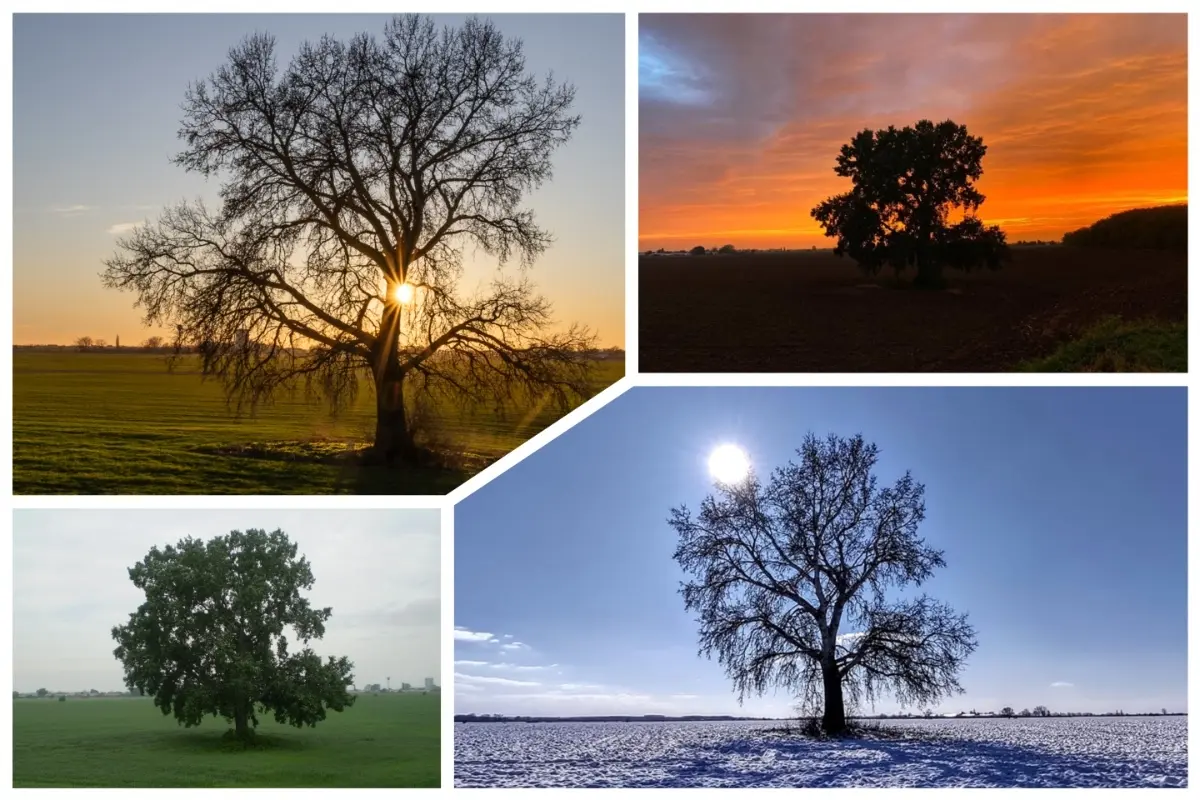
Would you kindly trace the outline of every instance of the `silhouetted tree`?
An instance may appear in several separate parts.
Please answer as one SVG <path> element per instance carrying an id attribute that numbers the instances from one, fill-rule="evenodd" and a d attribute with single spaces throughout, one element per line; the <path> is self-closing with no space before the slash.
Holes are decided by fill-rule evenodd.
<path id="1" fill-rule="evenodd" d="M 144 341 L 142 345 L 143 348 L 149 350 L 157 350 L 162 348 L 165 346 L 165 342 L 163 338 L 158 336 L 151 336 Z"/>
<path id="2" fill-rule="evenodd" d="M 525 278 L 497 277 L 488 290 L 469 297 L 458 294 L 464 247 L 474 247 L 499 259 L 529 265 L 552 241 L 521 199 L 552 176 L 551 154 L 569 139 L 581 120 L 570 113 L 575 88 L 527 74 L 522 42 L 505 38 L 493 24 L 475 19 L 439 31 L 429 19 L 407 15 L 388 22 L 381 41 L 367 34 L 305 43 L 283 71 L 277 70 L 274 38 L 256 33 L 230 51 L 228 64 L 187 90 L 180 136 L 187 144 L 174 162 L 189 171 L 223 178 L 219 211 L 190 203 L 166 210 L 157 223 L 140 227 L 119 242 L 120 251 L 106 262 L 105 286 L 136 292 L 147 324 L 173 325 L 184 345 L 198 348 L 205 373 L 218 376 L 239 408 L 269 398 L 277 389 L 298 384 L 338 407 L 357 393 L 360 372 L 369 368 L 376 397 L 375 455 L 411 462 L 420 458 L 406 401 L 416 393 L 464 403 L 533 396 L 564 408 L 590 391 L 592 333 L 576 326 L 550 334 L 551 306 Z"/>
<path id="3" fill-rule="evenodd" d="M 49 693 L 47 689 L 43 688 L 39 688 L 36 693 L 38 697 L 45 697 Z"/>
<path id="4" fill-rule="evenodd" d="M 1000 716 L 1007 717 L 1012 717 L 1016 715 L 1012 707 L 1005 706 L 999 713 Z"/>
<path id="5" fill-rule="evenodd" d="M 94 344 L 93 339 L 89 336 L 81 336 L 75 340 L 74 345 L 78 351 L 83 352 L 89 350 Z"/>
<path id="6" fill-rule="evenodd" d="M 707 254 L 707 249 L 703 246 L 694 246 L 689 252 L 690 255 L 695 256 L 702 256 Z"/>
<path id="7" fill-rule="evenodd" d="M 742 698 L 775 686 L 795 692 L 809 708 L 823 703 L 823 729 L 835 734 L 846 730 L 845 701 L 872 697 L 886 688 L 903 704 L 933 701 L 961 690 L 956 675 L 975 646 L 975 634 L 965 617 L 925 595 L 896 600 L 887 596 L 888 588 L 921 584 L 945 563 L 942 552 L 927 546 L 917 533 L 925 514 L 924 487 L 907 474 L 888 487 L 880 489 L 873 473 L 879 450 L 859 436 L 848 439 L 808 435 L 798 453 L 800 461 L 774 470 L 765 486 L 753 475 L 738 485 L 717 484 L 717 495 L 705 497 L 695 518 L 685 506 L 671 510 L 670 524 L 680 536 L 674 558 L 690 577 L 680 588 L 687 609 L 698 614 L 701 654 L 717 656 Z"/>
<path id="8" fill-rule="evenodd" d="M 1049 709 L 1043 705 L 1039 705 L 1034 708 L 1032 712 L 1033 716 L 1040 717 L 1047 717 L 1051 716 Z"/>
<path id="9" fill-rule="evenodd" d="M 941 286 L 943 266 L 966 271 L 983 265 L 995 269 L 1009 256 L 1004 234 L 997 226 L 985 226 L 975 215 L 985 198 L 973 185 L 982 174 L 982 159 L 987 149 L 981 138 L 968 135 L 966 127 L 948 120 L 938 124 L 923 120 L 910 127 L 860 131 L 840 152 L 834 172 L 852 180 L 851 191 L 826 199 L 810 212 L 823 227 L 827 236 L 837 238 L 836 255 L 847 255 L 872 275 L 885 265 L 899 273 L 909 266 L 917 267 L 916 285 L 927 287 Z M 952 211 L 965 214 L 961 221 L 951 224 Z"/>
<path id="10" fill-rule="evenodd" d="M 94 339 L 91 347 L 98 349 L 108 347 L 106 339 Z"/>
<path id="11" fill-rule="evenodd" d="M 251 739 L 260 711 L 273 713 L 275 721 L 301 727 L 326 719 L 327 710 L 342 711 L 355 701 L 346 688 L 353 683 L 351 662 L 346 657 L 322 659 L 306 644 L 322 637 L 332 609 L 316 609 L 299 593 L 314 585 L 310 565 L 284 533 L 250 529 L 203 541 L 190 537 L 161 549 L 155 547 L 128 571 L 134 585 L 145 592 L 146 599 L 125 625 L 112 628 L 116 658 L 123 664 L 126 683 L 153 696 L 155 705 L 186 727 L 198 726 L 205 715 L 219 715 L 232 722 L 239 740 Z M 306 647 L 290 654 L 287 628 Z"/>
<path id="12" fill-rule="evenodd" d="M 736 252 L 735 246 L 731 244 L 727 244 L 720 247 L 717 252 L 720 254 L 732 254 Z"/>
<path id="13" fill-rule="evenodd" d="M 1027 717 L 1031 716 L 1031 714 L 1030 710 L 1026 708 L 1019 712 L 1019 716 L 1023 717 Z"/>

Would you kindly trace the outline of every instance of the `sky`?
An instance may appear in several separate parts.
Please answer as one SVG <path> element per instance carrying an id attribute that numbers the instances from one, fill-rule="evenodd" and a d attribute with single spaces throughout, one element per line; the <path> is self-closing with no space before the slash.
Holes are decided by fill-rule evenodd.
<path id="1" fill-rule="evenodd" d="M 759 476 L 793 459 L 806 433 L 863 436 L 882 450 L 876 476 L 887 485 L 909 470 L 926 488 L 927 518 L 919 531 L 929 545 L 944 550 L 947 566 L 922 588 L 970 618 L 980 645 L 959 677 L 966 694 L 951 697 L 934 710 L 943 713 L 1047 707 L 1056 712 L 1187 710 L 1186 396 L 1184 388 L 634 388 L 471 495 L 455 507 L 455 712 L 567 716 L 601 714 L 726 714 L 787 717 L 795 705 L 785 693 L 750 699 L 741 707 L 719 664 L 697 656 L 697 626 L 677 592 L 683 574 L 672 559 L 677 537 L 666 521 L 673 506 L 696 509 L 713 488 L 705 463 L 713 448 L 730 442 L 744 448 Z M 873 710 L 892 714 L 901 707 L 884 697 Z"/>
<path id="2" fill-rule="evenodd" d="M 1123 209 L 1187 201 L 1187 23 L 1184 15 L 880 15 L 641 15 L 639 30 L 639 249 L 711 247 L 729 243 L 745 248 L 832 246 L 809 211 L 824 198 L 849 190 L 850 183 L 832 173 L 838 151 L 859 130 L 951 118 L 989 146 L 978 187 L 988 198 L 978 213 L 1015 240 L 1052 239 Z"/>
<path id="3" fill-rule="evenodd" d="M 349 656 L 356 684 L 422 684 L 426 676 L 440 680 L 440 519 L 437 510 L 304 510 L 177 510 L 15 510 L 13 525 L 13 689 L 24 693 L 47 687 L 50 691 L 124 691 L 123 670 L 113 654 L 112 626 L 124 624 L 145 598 L 129 579 L 127 569 L 144 558 L 152 547 L 176 543 L 188 536 L 204 539 L 244 529 L 284 530 L 309 561 L 314 577 L 314 587 L 304 594 L 315 607 L 332 607 L 324 638 L 309 644 L 319 655 Z"/>
<path id="4" fill-rule="evenodd" d="M 14 172 L 14 343 L 67 344 L 84 335 L 135 344 L 162 331 L 144 328 L 132 294 L 103 289 L 99 276 L 119 234 L 178 202 L 200 198 L 215 204 L 220 181 L 189 173 L 169 162 L 183 144 L 177 140 L 184 91 L 190 82 L 209 76 L 226 61 L 228 50 L 252 32 L 274 33 L 281 68 L 302 42 L 329 33 L 345 39 L 363 30 L 381 36 L 388 17 L 367 15 L 25 15 L 13 18 Z M 528 70 L 576 85 L 575 111 L 583 120 L 574 137 L 553 155 L 554 179 L 527 198 L 539 224 L 556 238 L 554 244 L 533 266 L 530 276 L 553 305 L 559 323 L 583 322 L 598 333 L 600 346 L 624 346 L 624 21 L 622 15 L 501 15 L 491 18 L 503 33 L 523 39 Z M 468 251 L 469 267 L 461 288 L 472 289 L 491 276 L 496 262 Z M 434 15 L 436 24 L 461 24 L 464 16 Z"/>

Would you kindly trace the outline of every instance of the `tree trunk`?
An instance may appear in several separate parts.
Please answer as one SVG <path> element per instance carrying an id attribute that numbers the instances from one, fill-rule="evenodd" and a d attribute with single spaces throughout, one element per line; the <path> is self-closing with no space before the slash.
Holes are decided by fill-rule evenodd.
<path id="1" fill-rule="evenodd" d="M 400 314 L 400 305 L 392 302 L 385 310 L 381 324 L 380 349 L 375 355 L 374 371 L 377 406 L 377 418 L 373 449 L 373 456 L 376 461 L 391 464 L 397 462 L 411 464 L 417 462 L 419 454 L 405 407 L 404 386 L 405 374 L 400 365 L 398 349 Z M 389 284 L 388 297 L 394 297 L 393 290 Z"/>
<path id="2" fill-rule="evenodd" d="M 244 741 L 250 738 L 249 717 L 247 708 L 240 701 L 235 710 L 235 735 L 238 740 Z"/>
<path id="3" fill-rule="evenodd" d="M 940 266 L 927 256 L 923 255 L 918 258 L 916 279 L 914 285 L 920 288 L 931 289 L 936 289 L 941 288 L 942 282 Z"/>
<path id="4" fill-rule="evenodd" d="M 405 408 L 403 387 L 404 375 L 397 370 L 388 369 L 376 382 L 377 418 L 373 449 L 376 459 L 388 463 L 413 463 L 417 460 L 418 454 Z"/>
<path id="5" fill-rule="evenodd" d="M 822 666 L 824 689 L 824 712 L 821 726 L 827 735 L 840 735 L 846 731 L 846 722 L 842 683 L 840 674 L 836 665 L 827 665 Z"/>

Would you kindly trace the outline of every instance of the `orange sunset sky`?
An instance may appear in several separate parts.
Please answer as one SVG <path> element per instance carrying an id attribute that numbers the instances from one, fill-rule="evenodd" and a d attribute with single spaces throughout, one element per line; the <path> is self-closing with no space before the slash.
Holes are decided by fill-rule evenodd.
<path id="1" fill-rule="evenodd" d="M 1010 240 L 1055 238 L 1119 210 L 1187 201 L 1187 16 L 1181 15 L 795 15 L 641 15 L 639 35 L 639 249 L 675 249 L 731 243 L 742 248 L 832 246 L 808 211 L 824 197 L 848 190 L 850 183 L 832 172 L 838 150 L 859 130 L 950 118 L 982 137 L 988 149 L 979 186 L 987 197 L 979 217 L 1006 230 Z"/>

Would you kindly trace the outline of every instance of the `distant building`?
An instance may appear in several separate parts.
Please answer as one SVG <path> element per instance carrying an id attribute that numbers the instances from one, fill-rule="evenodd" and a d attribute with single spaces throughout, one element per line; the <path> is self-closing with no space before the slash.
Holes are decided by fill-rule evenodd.
<path id="1" fill-rule="evenodd" d="M 413 688 L 410 683 L 405 682 L 401 684 L 401 691 L 409 691 Z"/>
<path id="2" fill-rule="evenodd" d="M 434 678 L 427 677 L 424 681 L 424 686 L 426 691 L 433 691 L 438 688 L 435 682 Z"/>

